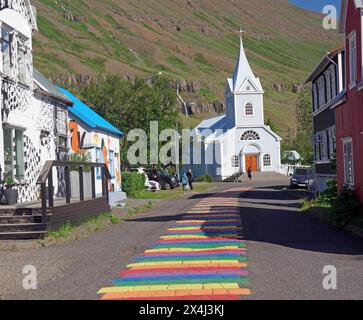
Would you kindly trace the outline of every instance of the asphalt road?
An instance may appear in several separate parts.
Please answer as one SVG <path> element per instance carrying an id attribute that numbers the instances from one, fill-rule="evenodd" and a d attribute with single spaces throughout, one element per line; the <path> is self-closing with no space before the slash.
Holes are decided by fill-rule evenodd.
<path id="1" fill-rule="evenodd" d="M 253 294 L 245 299 L 363 299 L 363 240 L 343 231 L 339 231 L 299 211 L 300 192 L 285 190 L 283 186 L 289 181 L 282 177 L 267 181 L 261 180 L 250 183 L 253 189 L 240 195 L 242 220 L 249 258 L 250 286 Z M 0 252 L 0 299 L 97 299 L 97 290 L 109 284 L 111 277 L 121 270 L 180 219 L 182 213 L 210 194 L 201 194 L 161 203 L 156 207 L 132 219 L 93 234 L 80 240 L 59 246 L 24 252 Z M 22 287 L 23 276 L 21 271 L 25 265 L 34 265 L 38 271 L 38 290 L 24 291 Z M 323 267 L 330 264 L 337 268 L 338 289 L 329 291 L 323 289 Z M 217 193 L 233 188 L 234 184 L 216 184 Z M 228 198 L 228 192 L 223 194 Z"/>

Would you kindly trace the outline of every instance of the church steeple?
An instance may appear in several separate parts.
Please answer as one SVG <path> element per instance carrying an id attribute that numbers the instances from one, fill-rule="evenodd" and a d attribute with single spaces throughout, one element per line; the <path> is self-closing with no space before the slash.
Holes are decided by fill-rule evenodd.
<path id="1" fill-rule="evenodd" d="M 238 58 L 233 75 L 233 92 L 244 91 L 242 87 L 246 80 L 251 81 L 251 85 L 253 86 L 256 91 L 263 91 L 261 84 L 258 78 L 255 77 L 248 61 L 244 48 L 243 39 L 242 35 L 243 31 L 240 29 L 240 50 Z"/>

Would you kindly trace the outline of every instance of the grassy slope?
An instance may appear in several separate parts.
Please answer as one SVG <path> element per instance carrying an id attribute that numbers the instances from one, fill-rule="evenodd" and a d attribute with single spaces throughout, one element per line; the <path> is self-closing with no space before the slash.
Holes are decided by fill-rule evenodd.
<path id="1" fill-rule="evenodd" d="M 238 30 L 241 24 L 246 33 L 244 37 L 248 56 L 256 75 L 260 77 L 266 92 L 265 99 L 266 118 L 272 118 L 284 133 L 295 124 L 286 121 L 286 117 L 293 118 L 296 95 L 289 93 L 278 94 L 272 90 L 272 83 L 281 83 L 289 85 L 303 82 L 307 75 L 329 49 L 337 45 L 336 33 L 324 31 L 321 26 L 321 17 L 293 6 L 285 0 L 238 0 L 182 0 L 178 1 L 166 0 L 142 0 L 138 1 L 120 0 L 65 0 L 61 1 L 47 0 L 32 0 L 38 11 L 38 24 L 40 31 L 35 37 L 35 66 L 48 76 L 74 72 L 88 74 L 107 72 L 125 75 L 142 75 L 161 71 L 173 78 L 201 81 L 205 84 L 200 92 L 192 98 L 204 102 L 218 99 L 222 101 L 226 77 L 232 74 L 238 50 Z M 63 18 L 64 8 L 75 16 L 80 16 L 84 18 L 83 22 L 73 22 Z M 194 124 L 198 119 L 182 119 L 186 125 Z"/>

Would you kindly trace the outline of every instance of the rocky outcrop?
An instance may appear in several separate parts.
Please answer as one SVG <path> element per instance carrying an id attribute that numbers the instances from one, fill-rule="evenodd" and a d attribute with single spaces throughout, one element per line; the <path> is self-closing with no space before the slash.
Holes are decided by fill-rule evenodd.
<path id="1" fill-rule="evenodd" d="M 183 93 L 183 92 L 194 93 L 198 92 L 201 89 L 202 85 L 200 82 L 188 80 L 172 80 L 171 83 L 173 89 L 177 90 L 179 83 L 179 91 Z"/>
<path id="2" fill-rule="evenodd" d="M 65 12 L 61 14 L 63 15 L 62 16 L 66 19 L 76 23 L 83 23 L 87 22 L 87 20 L 85 16 L 75 16 L 70 12 Z"/>
<path id="3" fill-rule="evenodd" d="M 225 108 L 223 104 L 219 102 L 207 103 L 186 102 L 188 113 L 188 115 L 198 114 L 205 113 L 221 113 L 225 111 Z M 180 109 L 183 114 L 185 114 L 184 108 L 180 103 Z"/>
<path id="4" fill-rule="evenodd" d="M 272 85 L 272 89 L 277 92 L 281 93 L 286 92 L 290 92 L 299 94 L 300 93 L 307 88 L 307 85 L 305 84 L 295 84 L 291 86 L 292 85 L 287 85 L 279 83 L 275 83 Z"/>

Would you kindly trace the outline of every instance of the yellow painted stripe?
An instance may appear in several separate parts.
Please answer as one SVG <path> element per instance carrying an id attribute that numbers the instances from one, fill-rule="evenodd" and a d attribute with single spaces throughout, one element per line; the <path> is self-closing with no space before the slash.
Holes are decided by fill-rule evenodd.
<path id="1" fill-rule="evenodd" d="M 235 265 L 241 263 L 237 260 L 196 260 L 190 261 L 187 260 L 183 261 L 169 261 L 149 262 L 145 262 L 135 263 L 127 265 L 127 268 L 133 268 L 155 266 L 162 266 L 169 265 L 167 266 L 194 265 L 202 264 L 205 265 Z"/>
<path id="2" fill-rule="evenodd" d="M 181 265 L 163 265 L 149 266 L 145 266 L 133 267 L 132 270 L 137 270 L 141 271 L 145 269 L 152 269 L 159 270 L 173 268 L 182 270 L 186 270 L 186 268 L 192 268 L 190 267 L 197 268 L 203 268 L 211 266 L 214 267 L 226 267 L 226 265 L 224 264 L 203 264 L 193 265 L 187 264 L 183 264 Z M 247 263 L 240 263 L 238 264 L 228 265 L 230 266 L 240 268 L 245 268 L 249 267 Z"/>
<path id="3" fill-rule="evenodd" d="M 199 227 L 194 227 L 176 228 L 171 228 L 167 230 L 170 231 L 182 231 L 199 230 L 211 230 L 215 229 L 220 230 L 236 229 L 241 229 L 241 227 L 237 226 L 226 226 L 222 227 L 218 226 L 212 226 L 204 227 L 206 226 L 201 226 Z"/>
<path id="4" fill-rule="evenodd" d="M 98 294 L 116 293 L 133 292 L 139 292 L 162 291 L 188 290 L 217 289 L 239 289 L 239 285 L 232 283 L 217 283 L 213 284 L 186 284 L 176 285 L 162 286 L 158 285 L 142 286 L 135 286 L 113 287 L 105 287 L 98 291 Z"/>

